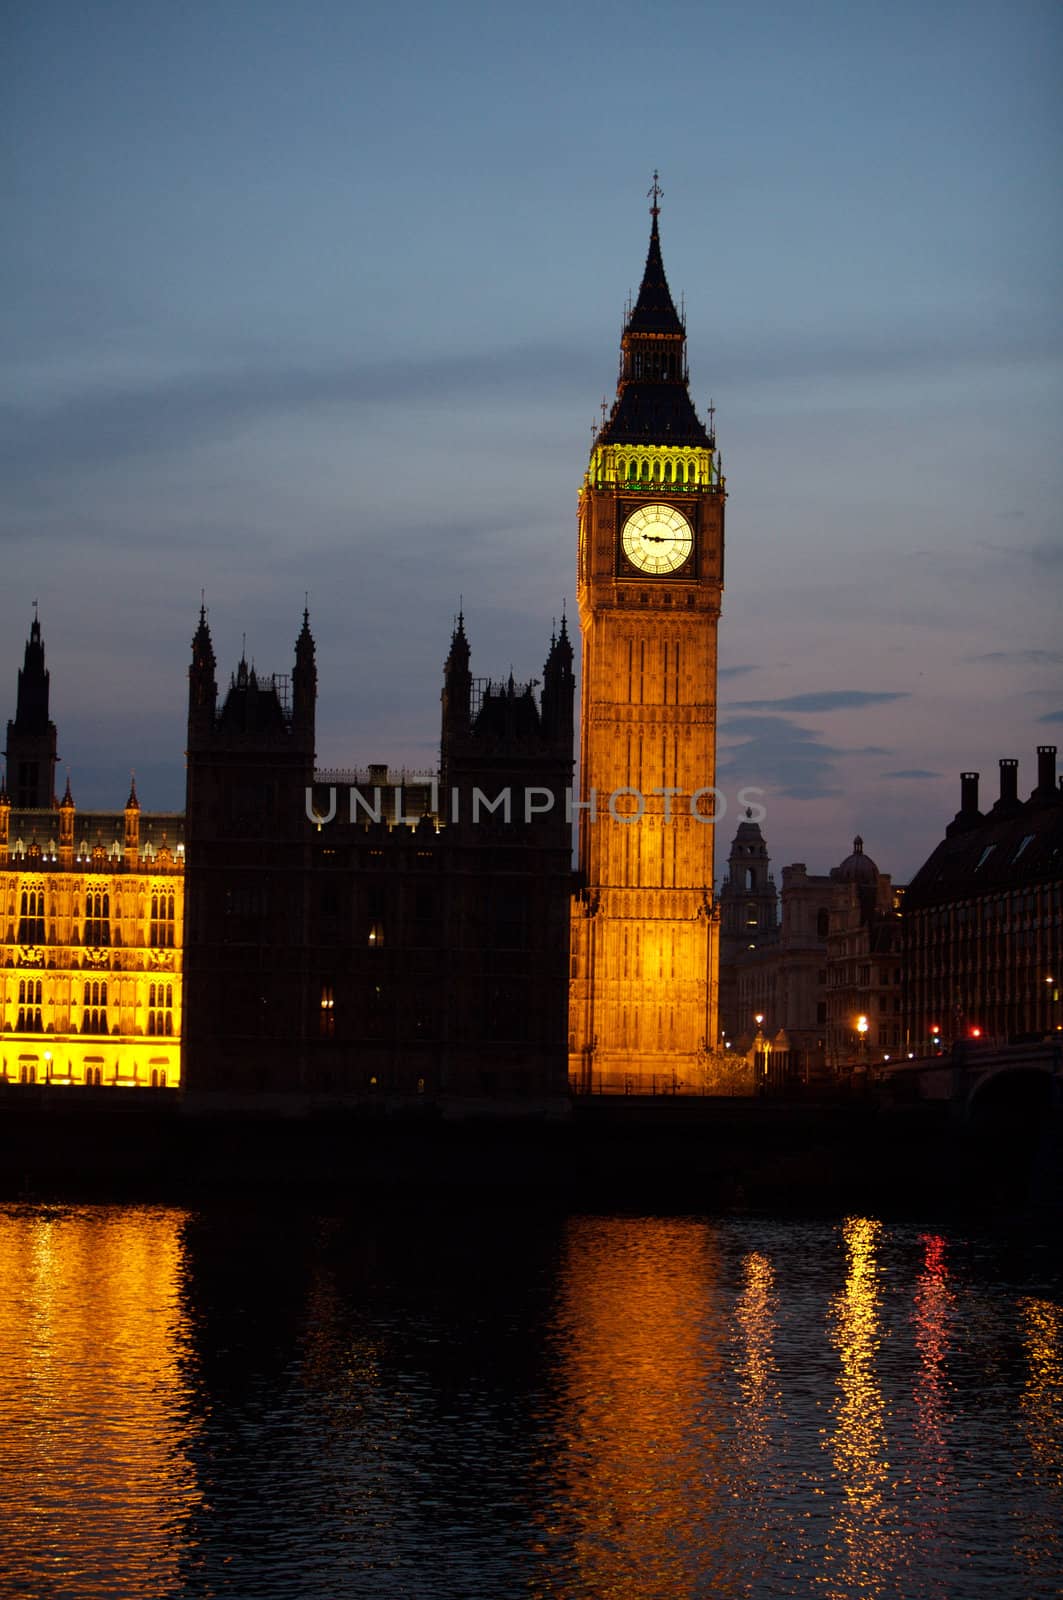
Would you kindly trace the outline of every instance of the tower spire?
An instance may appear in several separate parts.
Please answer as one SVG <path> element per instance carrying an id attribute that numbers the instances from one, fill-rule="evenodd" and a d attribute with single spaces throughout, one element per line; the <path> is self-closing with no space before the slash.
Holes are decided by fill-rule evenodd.
<path id="1" fill-rule="evenodd" d="M 293 680 L 293 728 L 304 740 L 311 754 L 314 748 L 315 726 L 315 708 L 317 689 L 316 649 L 309 623 L 308 593 L 305 600 L 301 629 L 296 641 Z"/>
<path id="2" fill-rule="evenodd" d="M 207 733 L 211 727 L 216 713 L 217 688 L 216 681 L 216 662 L 205 608 L 205 595 L 201 593 L 201 605 L 198 624 L 192 642 L 192 659 L 189 670 L 189 743 Z"/>
<path id="3" fill-rule="evenodd" d="M 49 716 L 50 676 L 45 664 L 45 652 L 41 631 L 38 602 L 34 600 L 34 613 L 24 655 L 24 665 L 18 674 L 15 718 L 7 724 L 7 763 L 15 806 L 44 809 L 56 806 L 55 783 L 57 756 L 57 731 Z"/>
<path id="4" fill-rule="evenodd" d="M 621 363 L 615 403 L 595 436 L 594 447 L 606 444 L 645 444 L 712 449 L 712 442 L 689 397 L 685 326 L 672 297 L 664 267 L 658 223 L 662 191 L 656 171 L 650 192 L 652 226 L 643 275 L 636 301 L 627 314 L 621 339 Z"/>

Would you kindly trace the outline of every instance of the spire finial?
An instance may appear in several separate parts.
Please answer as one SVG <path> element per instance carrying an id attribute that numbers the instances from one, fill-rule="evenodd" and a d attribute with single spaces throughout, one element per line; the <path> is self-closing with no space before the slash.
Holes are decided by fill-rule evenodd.
<path id="1" fill-rule="evenodd" d="M 659 183 L 659 175 L 658 170 L 654 168 L 652 188 L 647 192 L 647 197 L 652 198 L 651 213 L 654 229 L 656 230 L 657 219 L 660 212 L 659 200 L 663 195 L 663 191 Z"/>

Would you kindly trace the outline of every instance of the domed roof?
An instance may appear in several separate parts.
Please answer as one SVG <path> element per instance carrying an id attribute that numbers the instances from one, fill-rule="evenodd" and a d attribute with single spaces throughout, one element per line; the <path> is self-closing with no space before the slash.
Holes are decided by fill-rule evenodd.
<path id="1" fill-rule="evenodd" d="M 863 853 L 863 839 L 858 834 L 853 841 L 853 853 L 831 872 L 831 877 L 838 881 L 863 885 L 875 885 L 879 876 L 879 871 L 873 859 Z"/>

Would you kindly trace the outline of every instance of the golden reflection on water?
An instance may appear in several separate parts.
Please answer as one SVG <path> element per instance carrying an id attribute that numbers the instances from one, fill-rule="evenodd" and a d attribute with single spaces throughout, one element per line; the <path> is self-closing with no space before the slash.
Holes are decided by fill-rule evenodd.
<path id="1" fill-rule="evenodd" d="M 84 1209 L 30 1211 L 0 1207 L 0 1433 L 4 1442 L 0 1502 L 7 1580 L 23 1593 L 160 1597 L 174 1583 L 179 1545 L 174 1526 L 200 1497 L 188 1455 L 187 1395 L 179 1361 L 187 1331 L 179 1299 L 183 1213 L 168 1210 Z"/>
<path id="2" fill-rule="evenodd" d="M 940 1235 L 924 1235 L 920 1241 L 923 1248 L 923 1265 L 916 1282 L 913 1311 L 915 1345 L 920 1360 L 915 1379 L 914 1408 L 915 1431 L 922 1459 L 923 1495 L 945 1489 L 951 1478 L 951 1465 L 946 1440 L 949 1382 L 946 1364 L 950 1344 L 949 1323 L 953 1308 L 954 1296 L 950 1283 L 945 1241 Z"/>
<path id="3" fill-rule="evenodd" d="M 1063 1542 L 1060 1532 L 1060 1517 L 1063 1512 L 1063 1352 L 1063 1312 L 1057 1304 L 1031 1296 L 1020 1304 L 1020 1324 L 1026 1365 L 1025 1380 L 1020 1401 L 1021 1424 L 1031 1459 L 1029 1503 L 1019 1529 L 1017 1550 L 1032 1578 L 1058 1576 Z M 1053 1512 L 1045 1513 L 1046 1504 L 1054 1506 Z"/>
<path id="4" fill-rule="evenodd" d="M 838 1399 L 831 1451 L 843 1498 L 827 1543 L 823 1593 L 845 1600 L 854 1595 L 880 1594 L 886 1581 L 885 1560 L 890 1550 L 887 1495 L 889 1475 L 885 1405 L 876 1365 L 880 1345 L 878 1264 L 876 1254 L 882 1225 L 866 1218 L 849 1218 L 843 1227 L 847 1260 L 845 1285 L 832 1303 L 829 1321 L 830 1338 L 839 1355 Z"/>
<path id="5" fill-rule="evenodd" d="M 725 1546 L 733 1509 L 723 1501 L 717 1464 L 719 1431 L 726 1425 L 719 1396 L 725 1339 L 714 1323 L 717 1258 L 710 1228 L 692 1220 L 575 1219 L 566 1232 L 556 1323 L 561 1390 L 558 1407 L 559 1459 L 549 1464 L 553 1493 L 548 1537 L 561 1535 L 572 1556 L 568 1577 L 535 1593 L 603 1595 L 613 1600 L 676 1600 L 699 1593 L 698 1572 L 705 1572 L 709 1540 L 718 1550 Z"/>
<path id="6" fill-rule="evenodd" d="M 737 1411 L 739 1455 L 750 1470 L 763 1458 L 770 1446 L 770 1421 L 778 1412 L 781 1397 L 777 1383 L 773 1345 L 778 1311 L 774 1269 L 768 1257 L 753 1250 L 743 1260 L 743 1286 L 734 1309 L 740 1340 L 736 1361 L 736 1371 L 741 1401 Z"/>

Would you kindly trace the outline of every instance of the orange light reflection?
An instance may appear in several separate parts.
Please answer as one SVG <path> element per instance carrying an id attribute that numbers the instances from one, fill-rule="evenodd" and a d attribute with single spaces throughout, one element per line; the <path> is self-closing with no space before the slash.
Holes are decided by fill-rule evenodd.
<path id="1" fill-rule="evenodd" d="M 551 1507 L 541 1554 L 566 1546 L 572 1553 L 568 1567 L 545 1592 L 608 1595 L 611 1600 L 678 1600 L 701 1593 L 709 1548 L 724 1549 L 740 1509 L 731 1505 L 719 1470 L 720 1437 L 730 1422 L 720 1401 L 726 1340 L 715 1303 L 717 1261 L 710 1228 L 692 1220 L 575 1219 L 568 1227 L 557 1320 L 563 1387 L 560 1402 L 562 1441 L 560 1458 L 551 1471 Z M 716 1373 L 705 1353 L 720 1351 Z"/>
<path id="2" fill-rule="evenodd" d="M 882 1225 L 864 1218 L 849 1218 L 843 1226 L 848 1265 L 845 1286 L 832 1305 L 829 1320 L 830 1338 L 840 1357 L 835 1428 L 831 1443 L 835 1472 L 842 1488 L 842 1501 L 826 1544 L 823 1594 L 842 1600 L 881 1593 L 888 1580 L 885 1560 L 890 1549 L 888 1490 L 889 1475 L 885 1406 L 876 1366 L 880 1343 L 878 1266 L 876 1255 Z"/>
<path id="3" fill-rule="evenodd" d="M 7 1578 L 27 1593 L 114 1593 L 145 1598 L 164 1593 L 178 1577 L 175 1526 L 200 1498 L 189 1456 L 188 1399 L 179 1361 L 187 1333 L 179 1300 L 182 1213 L 160 1210 L 40 1210 L 36 1216 L 0 1208 L 0 1340 L 4 1353 L 0 1406 L 5 1468 L 0 1496 Z"/>

